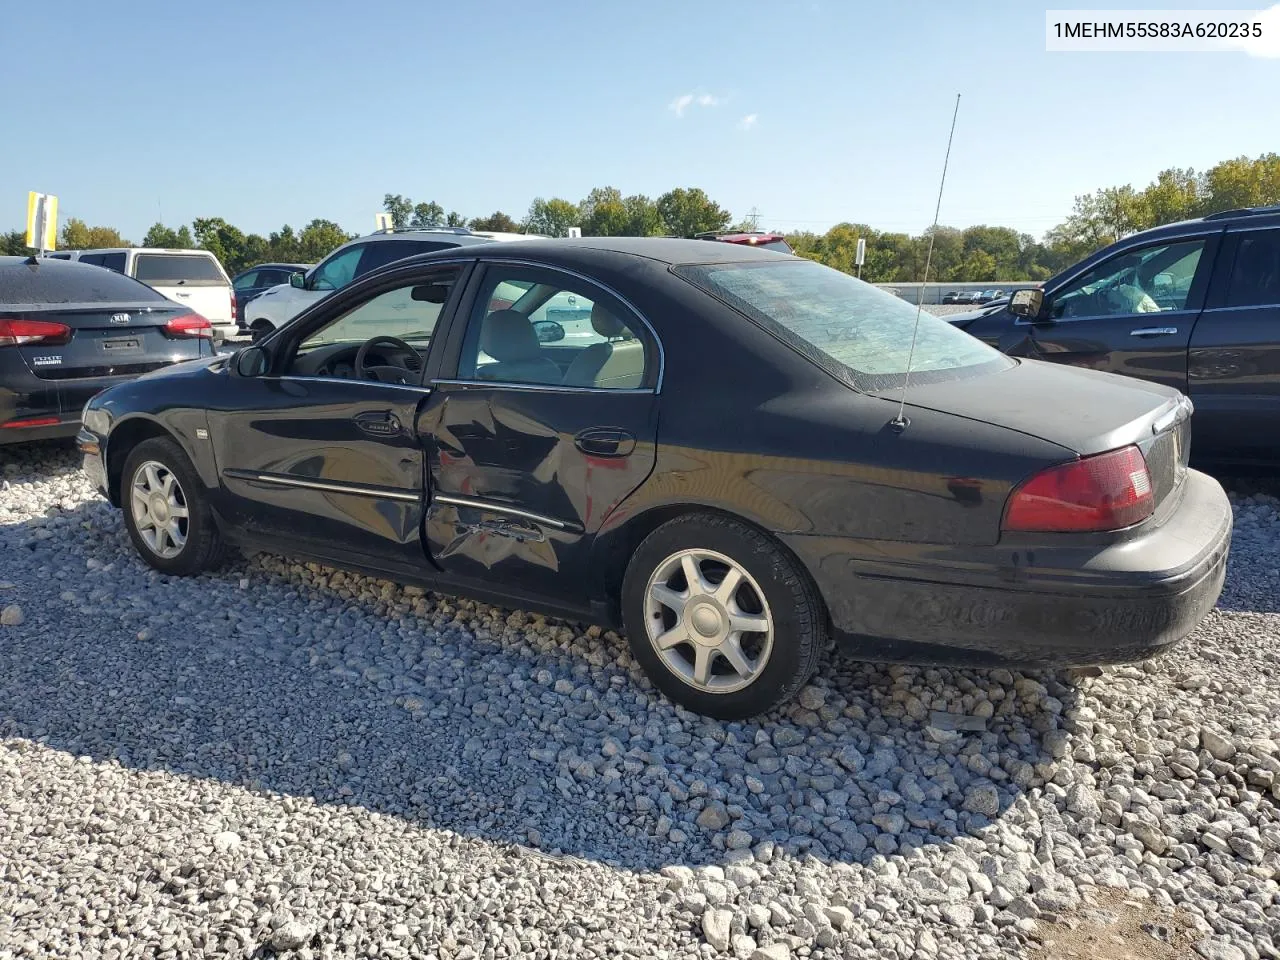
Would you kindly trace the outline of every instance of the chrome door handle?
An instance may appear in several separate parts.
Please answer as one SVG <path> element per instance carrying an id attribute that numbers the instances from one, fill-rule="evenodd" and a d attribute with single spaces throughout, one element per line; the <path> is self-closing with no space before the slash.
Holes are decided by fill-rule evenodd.
<path id="1" fill-rule="evenodd" d="M 1138 337 L 1149 336 L 1174 335 L 1178 333 L 1178 328 L 1174 327 L 1150 327 L 1137 329 L 1130 331 L 1130 336 Z"/>

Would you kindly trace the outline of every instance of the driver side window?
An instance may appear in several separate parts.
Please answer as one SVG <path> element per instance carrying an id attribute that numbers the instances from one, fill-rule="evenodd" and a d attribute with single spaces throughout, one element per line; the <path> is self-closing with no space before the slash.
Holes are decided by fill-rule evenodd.
<path id="1" fill-rule="evenodd" d="M 1157 245 L 1126 252 L 1104 262 L 1056 293 L 1050 305 L 1050 315 L 1055 319 L 1069 319 L 1135 315 L 1185 309 L 1206 240 L 1198 239 Z"/>
<path id="2" fill-rule="evenodd" d="M 381 291 L 348 308 L 305 336 L 298 345 L 291 370 L 314 376 L 358 377 L 354 362 L 360 347 L 376 339 L 385 338 L 401 341 L 417 354 L 416 359 L 391 345 L 384 349 L 374 348 L 369 362 L 381 366 L 403 366 L 413 372 L 420 371 L 442 310 L 460 274 L 460 267 L 433 270 L 426 275 Z"/>
<path id="3" fill-rule="evenodd" d="M 347 285 L 354 277 L 356 268 L 363 251 L 362 247 L 356 246 L 347 249 L 332 257 L 319 266 L 308 284 L 311 289 L 317 291 L 335 291 Z"/>

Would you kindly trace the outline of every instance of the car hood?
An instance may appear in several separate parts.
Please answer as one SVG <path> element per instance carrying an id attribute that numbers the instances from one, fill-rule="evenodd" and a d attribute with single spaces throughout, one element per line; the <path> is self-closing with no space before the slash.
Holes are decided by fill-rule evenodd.
<path id="1" fill-rule="evenodd" d="M 912 383 L 908 389 L 907 404 L 998 425 L 1062 446 L 1082 457 L 1152 438 L 1154 424 L 1162 430 L 1187 414 L 1178 412 L 1180 403 L 1190 412 L 1190 401 L 1173 388 L 1119 375 L 1042 361 L 1021 359 L 1003 371 L 976 378 L 937 383 Z M 897 390 L 880 394 L 887 398 L 896 398 Z"/>
<path id="2" fill-rule="evenodd" d="M 231 355 L 227 353 L 220 353 L 213 356 L 200 358 L 168 365 L 143 374 L 136 378 L 134 382 L 159 379 L 167 377 L 173 377 L 188 376 L 216 365 L 220 366 L 226 363 Z"/>
<path id="3" fill-rule="evenodd" d="M 958 313 L 945 314 L 940 317 L 950 323 L 963 326 L 980 317 L 996 312 L 1008 304 L 1009 300 L 1005 297 L 983 305 L 977 309 Z"/>

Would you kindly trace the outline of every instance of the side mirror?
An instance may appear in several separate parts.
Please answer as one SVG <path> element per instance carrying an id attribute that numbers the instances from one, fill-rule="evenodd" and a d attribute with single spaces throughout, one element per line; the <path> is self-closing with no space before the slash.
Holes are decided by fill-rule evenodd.
<path id="1" fill-rule="evenodd" d="M 305 275 L 300 272 L 291 273 L 289 280 L 290 286 L 297 289 L 303 289 L 305 282 Z"/>
<path id="2" fill-rule="evenodd" d="M 240 377 L 251 378 L 261 376 L 266 373 L 269 367 L 269 358 L 265 349 L 255 346 L 249 346 L 237 352 L 232 359 L 233 369 L 236 375 Z"/>
<path id="3" fill-rule="evenodd" d="M 1008 309 L 1013 315 L 1029 319 L 1035 319 L 1039 317 L 1044 304 L 1044 295 L 1042 290 L 1037 288 L 1017 290 L 1011 296 Z"/>
<path id="4" fill-rule="evenodd" d="M 559 322 L 550 320 L 543 320 L 534 322 L 533 326 L 539 343 L 548 343 L 562 341 L 566 335 L 565 329 Z"/>

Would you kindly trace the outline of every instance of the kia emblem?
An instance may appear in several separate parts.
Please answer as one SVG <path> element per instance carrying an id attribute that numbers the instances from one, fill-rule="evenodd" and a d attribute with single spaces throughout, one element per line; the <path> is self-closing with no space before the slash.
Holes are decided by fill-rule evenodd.
<path id="1" fill-rule="evenodd" d="M 129 313 L 125 312 L 113 314 L 110 318 L 110 323 L 114 325 L 119 325 L 128 324 L 131 318 Z"/>

